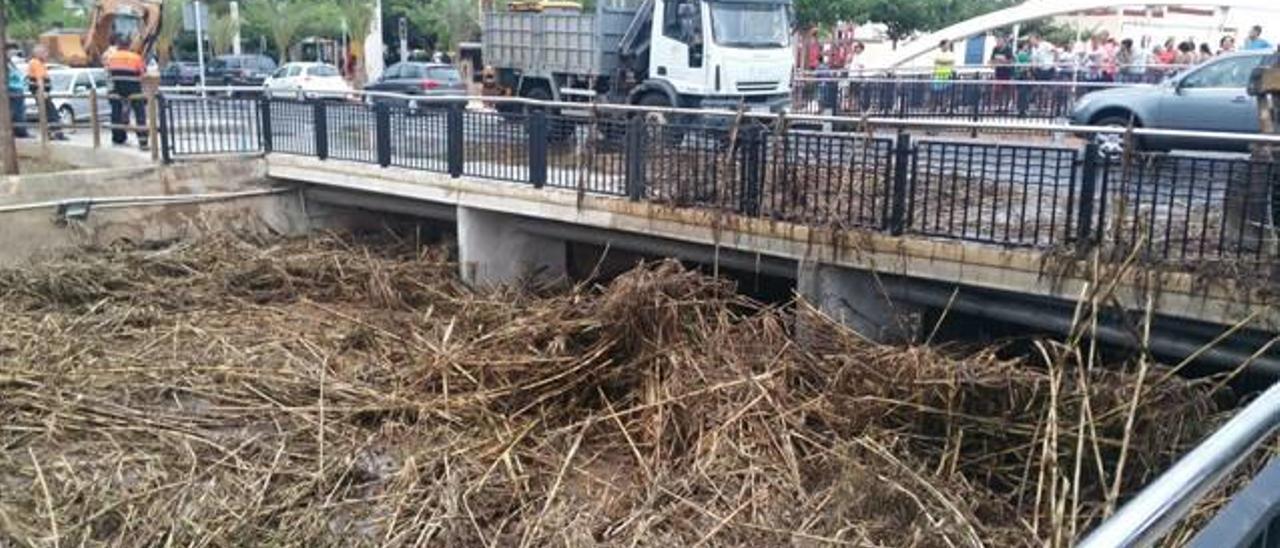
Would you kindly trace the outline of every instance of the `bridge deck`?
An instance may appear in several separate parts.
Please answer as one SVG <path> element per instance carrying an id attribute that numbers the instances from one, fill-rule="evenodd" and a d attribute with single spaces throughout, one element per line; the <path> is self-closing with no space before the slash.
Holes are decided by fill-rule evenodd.
<path id="1" fill-rule="evenodd" d="M 357 163 L 272 154 L 266 158 L 270 177 L 335 188 L 452 206 L 466 206 L 537 219 L 658 239 L 665 239 L 795 261 L 813 261 L 911 278 L 1072 301 L 1100 283 L 1115 283 L 1116 303 L 1142 311 L 1150 294 L 1153 311 L 1159 315 L 1231 326 L 1253 316 L 1253 327 L 1270 331 L 1280 330 L 1280 316 L 1272 308 L 1267 293 L 1227 277 L 1209 277 L 1193 272 L 1127 267 L 1123 263 L 1070 256 L 1045 250 L 1007 247 L 923 236 L 894 236 L 871 230 L 829 228 L 766 218 L 754 218 L 703 208 L 689 208 L 667 203 L 641 201 L 558 188 L 535 189 L 526 184 L 498 182 L 395 167 L 379 168 Z"/>

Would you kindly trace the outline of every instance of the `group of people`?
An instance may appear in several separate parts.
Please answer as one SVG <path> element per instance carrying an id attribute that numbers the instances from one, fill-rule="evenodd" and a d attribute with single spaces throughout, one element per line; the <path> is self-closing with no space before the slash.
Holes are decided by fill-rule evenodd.
<path id="1" fill-rule="evenodd" d="M 129 113 L 133 114 L 134 122 L 138 128 L 146 127 L 145 100 L 141 98 L 142 91 L 142 79 L 146 71 L 146 64 L 141 56 L 130 49 L 130 40 L 126 37 L 118 37 L 104 53 L 100 61 L 109 74 L 111 86 L 109 93 L 113 144 L 122 145 L 127 142 L 127 132 L 120 127 L 129 124 Z M 58 91 L 51 88 L 52 83 L 49 66 L 49 51 L 42 45 L 37 45 L 32 50 L 25 74 L 9 58 L 7 87 L 15 137 L 28 139 L 31 135 L 26 126 L 26 110 L 25 99 L 28 94 L 44 101 L 44 108 L 50 117 L 56 118 L 58 111 L 52 100 L 51 93 Z M 60 125 L 55 121 L 49 125 L 51 138 L 55 140 L 67 140 Z M 136 134 L 139 147 L 145 151 L 148 147 L 148 133 L 140 130 Z"/>
<path id="2" fill-rule="evenodd" d="M 991 58 L 997 80 L 1069 80 L 1089 82 L 1107 82 L 1138 83 L 1158 81 L 1185 68 L 1238 49 L 1234 36 L 1223 36 L 1215 47 L 1208 43 L 1197 44 L 1191 39 L 1180 41 L 1170 38 L 1161 44 L 1153 45 L 1150 37 L 1143 37 L 1137 45 L 1130 37 L 1118 41 L 1103 30 L 1091 37 L 1087 43 L 1058 47 L 1034 34 L 1016 45 L 1006 37 L 999 37 Z M 1262 37 L 1262 27 L 1253 26 L 1240 50 L 1270 50 L 1274 46 Z M 955 56 L 942 52 L 934 66 L 944 65 Z M 943 43 L 939 49 L 949 49 L 949 44 Z"/>

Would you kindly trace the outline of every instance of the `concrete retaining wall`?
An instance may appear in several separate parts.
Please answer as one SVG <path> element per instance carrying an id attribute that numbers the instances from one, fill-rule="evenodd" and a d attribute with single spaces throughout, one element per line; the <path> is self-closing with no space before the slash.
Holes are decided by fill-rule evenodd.
<path id="1" fill-rule="evenodd" d="M 265 170 L 262 160 L 249 159 L 245 161 L 98 169 L 0 178 L 0 266 L 14 266 L 60 253 L 80 245 L 106 245 L 118 240 L 151 241 L 186 237 L 205 229 L 232 227 L 245 230 L 263 230 L 284 234 L 301 234 L 315 227 L 300 191 L 284 188 L 281 193 L 180 204 L 140 203 L 123 206 L 112 204 L 92 205 L 84 219 L 65 219 L 58 216 L 56 201 L 102 198 L 211 195 L 272 188 L 263 175 Z M 324 211 L 325 224 L 342 223 L 345 217 Z"/>

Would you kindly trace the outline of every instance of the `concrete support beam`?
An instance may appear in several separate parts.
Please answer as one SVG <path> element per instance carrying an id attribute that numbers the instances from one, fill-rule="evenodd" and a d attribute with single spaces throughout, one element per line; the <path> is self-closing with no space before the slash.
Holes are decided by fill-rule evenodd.
<path id="1" fill-rule="evenodd" d="M 461 276 L 464 282 L 475 287 L 490 287 L 515 284 L 537 284 L 552 283 L 566 279 L 566 241 L 533 234 L 520 229 L 517 216 L 458 205 L 456 216 Z"/>
<path id="2" fill-rule="evenodd" d="M 873 272 L 861 271 L 809 261 L 800 261 L 797 274 L 797 292 L 821 311 L 869 339 L 880 343 L 900 343 L 918 341 L 922 335 L 923 310 L 916 305 L 890 298 L 889 284 L 901 283 L 895 279 L 879 277 Z"/>

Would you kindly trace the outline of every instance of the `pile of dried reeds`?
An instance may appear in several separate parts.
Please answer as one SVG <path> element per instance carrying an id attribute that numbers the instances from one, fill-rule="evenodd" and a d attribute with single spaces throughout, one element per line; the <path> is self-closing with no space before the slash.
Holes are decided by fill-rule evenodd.
<path id="1" fill-rule="evenodd" d="M 158 247 L 106 249 L 0 275 L 0 536 L 19 544 L 411 545 L 697 545 L 1024 545 L 1067 542 L 1097 520 L 1115 499 L 1150 478 L 1211 427 L 1216 410 L 1206 387 L 1153 369 L 1140 376 L 1121 367 L 1085 366 L 1077 348 L 1042 342 L 1040 356 L 1009 360 L 990 350 L 964 353 L 874 345 L 798 305 L 784 310 L 738 297 L 729 285 L 667 262 L 641 267 L 606 285 L 542 295 L 473 292 L 458 284 L 443 254 L 386 236 L 371 242 L 333 236 L 287 241 L 219 237 Z M 797 323 L 807 326 L 802 345 L 792 334 Z"/>

